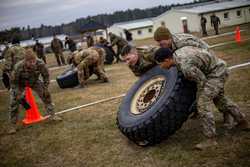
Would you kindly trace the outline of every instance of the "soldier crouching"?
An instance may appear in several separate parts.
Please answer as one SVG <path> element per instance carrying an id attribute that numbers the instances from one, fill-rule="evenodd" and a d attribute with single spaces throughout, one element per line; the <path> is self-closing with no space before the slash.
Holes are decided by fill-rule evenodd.
<path id="1" fill-rule="evenodd" d="M 108 82 L 108 79 L 104 71 L 104 66 L 105 52 L 102 48 L 90 47 L 90 48 L 75 52 L 73 54 L 69 59 L 68 61 L 69 63 L 73 63 L 75 67 L 77 67 L 78 74 L 78 78 L 80 85 L 80 87 L 84 87 L 86 85 L 86 81 L 92 74 L 93 73 L 97 75 L 98 79 L 102 80 L 104 82 Z"/>
<path id="2" fill-rule="evenodd" d="M 11 128 L 8 133 L 11 134 L 15 133 L 17 129 L 16 128 L 16 124 L 18 121 L 18 112 L 19 102 L 21 98 L 24 98 L 25 94 L 25 87 L 28 86 L 32 88 L 38 95 L 41 99 L 45 105 L 47 115 L 50 115 L 50 119 L 53 120 L 57 121 L 61 120 L 61 118 L 55 115 L 54 108 L 49 90 L 48 91 L 49 81 L 49 75 L 48 68 L 47 68 L 42 60 L 37 59 L 35 53 L 31 50 L 33 49 L 27 49 L 25 52 L 25 59 L 21 61 L 16 64 L 13 71 L 11 75 L 11 79 L 10 100 L 10 108 L 9 106 L 10 116 Z M 41 75 L 43 79 L 43 80 L 38 79 Z"/>

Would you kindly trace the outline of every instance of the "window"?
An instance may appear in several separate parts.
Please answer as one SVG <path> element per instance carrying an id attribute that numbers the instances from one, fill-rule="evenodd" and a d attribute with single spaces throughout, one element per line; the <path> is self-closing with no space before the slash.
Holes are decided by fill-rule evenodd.
<path id="1" fill-rule="evenodd" d="M 227 12 L 225 13 L 224 14 L 224 20 L 228 20 L 229 18 L 229 13 Z"/>
<path id="2" fill-rule="evenodd" d="M 142 33 L 141 29 L 140 31 L 139 29 L 137 32 L 138 35 L 141 35 Z"/>
<path id="3" fill-rule="evenodd" d="M 161 26 L 165 26 L 165 22 L 163 20 L 161 23 Z"/>
<path id="4" fill-rule="evenodd" d="M 148 31 L 150 33 L 152 33 L 152 28 L 149 28 Z"/>
<path id="5" fill-rule="evenodd" d="M 236 13 L 237 17 L 241 17 L 241 10 L 237 10 Z"/>

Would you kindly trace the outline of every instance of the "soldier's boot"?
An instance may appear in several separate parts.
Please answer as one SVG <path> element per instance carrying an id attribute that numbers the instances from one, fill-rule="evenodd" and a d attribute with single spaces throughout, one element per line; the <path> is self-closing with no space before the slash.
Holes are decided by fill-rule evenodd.
<path id="1" fill-rule="evenodd" d="M 213 138 L 209 138 L 204 141 L 200 143 L 195 145 L 195 149 L 200 150 L 204 150 L 208 148 L 215 147 L 218 145 L 218 144 L 215 137 Z"/>
<path id="2" fill-rule="evenodd" d="M 248 120 L 243 119 L 243 120 L 239 122 L 236 126 L 236 128 L 246 131 L 250 131 L 250 127 L 248 122 L 246 121 Z"/>
<path id="3" fill-rule="evenodd" d="M 16 133 L 18 129 L 16 124 L 11 124 L 7 130 L 7 134 L 12 135 Z"/>

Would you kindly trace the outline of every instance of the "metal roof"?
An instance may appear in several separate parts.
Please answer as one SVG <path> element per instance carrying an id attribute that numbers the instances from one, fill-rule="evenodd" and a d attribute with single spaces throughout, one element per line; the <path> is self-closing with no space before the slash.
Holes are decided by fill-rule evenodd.
<path id="1" fill-rule="evenodd" d="M 246 6 L 250 6 L 250 0 L 229 0 L 225 1 L 221 0 L 219 1 L 214 1 L 213 3 L 209 3 L 199 4 L 196 6 L 183 6 L 185 7 L 178 9 L 174 9 L 177 11 L 192 13 L 200 14 L 203 13 L 208 13 L 218 11 L 225 10 L 242 7 Z"/>
<path id="2" fill-rule="evenodd" d="M 117 23 L 113 25 L 116 26 L 120 28 L 129 30 L 136 29 L 140 28 L 145 27 L 153 26 L 153 23 L 152 18 L 148 18 L 146 19 L 134 20 L 132 21 Z"/>

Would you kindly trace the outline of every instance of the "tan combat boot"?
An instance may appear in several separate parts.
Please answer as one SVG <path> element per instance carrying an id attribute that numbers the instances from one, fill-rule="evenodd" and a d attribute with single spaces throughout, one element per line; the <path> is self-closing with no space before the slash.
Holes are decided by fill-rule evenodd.
<path id="1" fill-rule="evenodd" d="M 209 138 L 204 141 L 200 143 L 195 145 L 195 149 L 200 150 L 204 150 L 210 147 L 211 148 L 212 147 L 216 147 L 218 144 L 215 138 Z"/>
<path id="2" fill-rule="evenodd" d="M 13 124 L 11 124 L 7 130 L 7 134 L 12 135 L 16 133 L 17 131 L 17 125 Z"/>

